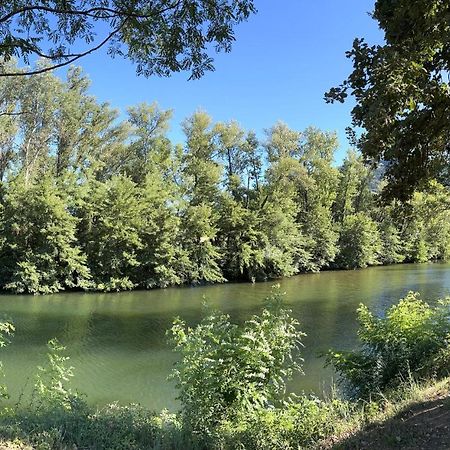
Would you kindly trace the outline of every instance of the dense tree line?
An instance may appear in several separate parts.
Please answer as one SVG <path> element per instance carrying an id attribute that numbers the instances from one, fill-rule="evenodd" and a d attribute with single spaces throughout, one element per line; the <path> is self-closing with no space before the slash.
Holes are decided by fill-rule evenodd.
<path id="1" fill-rule="evenodd" d="M 340 168 L 333 163 L 338 144 L 335 134 L 312 128 L 299 132 L 280 122 L 265 131 L 265 138 L 261 139 L 235 122 L 215 123 L 205 112 L 197 111 L 183 122 L 185 141 L 183 145 L 172 143 L 167 136 L 171 114 L 155 105 L 142 104 L 129 108 L 125 120 L 108 104 L 99 102 L 88 93 L 89 81 L 79 68 L 70 68 L 65 81 L 48 72 L 30 77 L 1 78 L 0 93 L 3 113 L 0 117 L 0 286 L 13 292 L 46 293 L 70 289 L 115 290 L 217 282 L 228 280 L 262 280 L 331 268 L 357 268 L 371 265 L 446 259 L 450 254 L 450 192 L 435 180 L 406 202 L 381 203 L 380 194 L 384 181 L 382 175 L 369 169 L 357 153 L 350 150 Z"/>

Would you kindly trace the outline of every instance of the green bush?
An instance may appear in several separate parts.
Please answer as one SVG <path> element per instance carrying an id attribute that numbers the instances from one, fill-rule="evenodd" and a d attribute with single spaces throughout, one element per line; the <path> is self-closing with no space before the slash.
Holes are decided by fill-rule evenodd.
<path id="1" fill-rule="evenodd" d="M 220 429 L 219 437 L 216 441 L 216 448 L 224 449 L 269 450 L 277 449 L 281 450 L 300 449 L 310 448 L 320 440 L 334 433 L 340 420 L 348 411 L 348 404 L 339 400 L 329 401 L 323 401 L 316 398 L 303 395 L 298 397 L 279 408 L 267 409 L 260 409 L 237 422 L 224 423 Z"/>
<path id="2" fill-rule="evenodd" d="M 420 299 L 419 294 L 410 292 L 406 297 L 388 309 L 384 317 L 375 317 L 366 306 L 362 305 L 358 308 L 358 319 L 360 326 L 358 333 L 361 344 L 361 350 L 349 352 L 329 351 L 328 360 L 343 377 L 353 395 L 365 397 L 397 385 L 412 376 L 416 378 L 447 375 L 450 365 L 450 316 L 449 301 L 442 301 L 433 307 Z"/>
<path id="3" fill-rule="evenodd" d="M 7 346 L 10 342 L 10 338 L 13 334 L 15 330 L 13 324 L 7 321 L 0 321 L 0 348 Z M 0 398 L 6 399 L 10 397 L 9 396 L 7 388 L 4 384 L 0 384 Z M 4 377 L 3 365 L 0 360 L 0 378 Z"/>
<path id="4" fill-rule="evenodd" d="M 196 432 L 210 434 L 221 422 L 250 414 L 255 410 L 275 404 L 285 392 L 285 380 L 296 370 L 300 370 L 298 352 L 303 334 L 297 330 L 297 323 L 282 306 L 282 294 L 276 290 L 266 301 L 265 307 L 259 316 L 254 316 L 241 327 L 231 323 L 228 315 L 214 312 L 204 318 L 198 326 L 193 329 L 189 328 L 179 319 L 174 322 L 171 332 L 176 351 L 181 354 L 181 360 L 174 371 L 173 376 L 176 380 L 182 407 L 183 421 Z"/>

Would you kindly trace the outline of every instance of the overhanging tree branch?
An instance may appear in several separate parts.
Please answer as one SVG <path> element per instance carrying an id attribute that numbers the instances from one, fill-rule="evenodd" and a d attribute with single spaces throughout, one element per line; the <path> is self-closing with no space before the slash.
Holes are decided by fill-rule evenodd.
<path id="1" fill-rule="evenodd" d="M 0 77 L 24 76 L 41 74 L 59 68 L 69 65 L 73 63 L 79 59 L 92 53 L 98 50 L 110 41 L 116 34 L 120 32 L 126 23 L 128 19 L 124 19 L 124 21 L 114 30 L 102 41 L 96 46 L 84 52 L 78 54 L 66 61 L 47 67 L 29 72 L 12 72 L 0 73 Z"/>
<path id="2" fill-rule="evenodd" d="M 213 70 L 212 60 L 205 45 L 213 42 L 215 51 L 229 51 L 234 40 L 233 27 L 248 18 L 255 10 L 252 0 L 135 0 L 131 2 L 120 0 L 107 0 L 100 2 L 96 0 L 50 0 L 43 2 L 36 0 L 16 0 L 12 6 L 0 4 L 0 56 L 3 67 L 0 77 L 31 75 L 36 75 L 69 65 L 107 45 L 109 52 L 128 58 L 136 64 L 137 74 L 168 76 L 172 73 L 186 70 L 192 72 L 191 78 L 199 78 L 205 71 Z M 37 57 L 50 61 L 49 67 L 40 67 L 24 72 L 8 68 L 6 63 L 13 57 L 30 66 L 30 59 Z M 96 33 L 97 24 L 104 26 L 109 34 L 100 43 Z M 74 46 L 83 41 L 88 48 L 83 51 Z"/>
<path id="3" fill-rule="evenodd" d="M 18 15 L 28 12 L 39 11 L 45 12 L 58 15 L 79 15 L 96 19 L 109 19 L 117 17 L 121 17 L 141 19 L 149 19 L 154 17 L 155 15 L 163 13 L 178 6 L 181 0 L 180 0 L 165 8 L 146 14 L 133 11 L 109 8 L 105 7 L 95 7 L 83 10 L 53 8 L 41 5 L 27 6 L 11 12 L 0 18 L 0 24 L 4 23 Z M 104 16 L 98 15 L 103 13 L 109 14 Z"/>

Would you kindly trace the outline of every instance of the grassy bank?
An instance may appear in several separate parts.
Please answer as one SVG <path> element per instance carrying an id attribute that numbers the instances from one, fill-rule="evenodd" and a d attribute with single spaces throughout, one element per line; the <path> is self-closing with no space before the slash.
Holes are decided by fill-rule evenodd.
<path id="1" fill-rule="evenodd" d="M 303 401 L 282 412 L 278 410 L 263 413 L 249 421 L 242 420 L 239 427 L 230 424 L 223 426 L 214 438 L 206 441 L 183 428 L 179 417 L 165 412 L 158 415 L 137 406 L 121 407 L 114 404 L 99 410 L 82 409 L 75 411 L 55 411 L 32 415 L 4 414 L 1 420 L 0 435 L 0 448 L 11 450 L 22 449 L 53 449 L 57 450 L 78 449 L 232 449 L 240 448 L 271 449 L 311 449 L 320 450 L 357 449 L 414 449 L 425 448 L 442 449 L 450 447 L 450 378 L 439 381 L 431 381 L 420 384 L 409 382 L 375 402 L 350 403 L 334 399 L 322 402 L 317 400 Z"/>
<path id="2" fill-rule="evenodd" d="M 389 396 L 371 412 L 364 408 L 347 424 L 343 423 L 340 432 L 330 436 L 314 448 L 321 449 L 407 449 L 450 449 L 450 378 L 439 381 L 431 381 L 420 385 L 415 383 L 406 385 Z"/>

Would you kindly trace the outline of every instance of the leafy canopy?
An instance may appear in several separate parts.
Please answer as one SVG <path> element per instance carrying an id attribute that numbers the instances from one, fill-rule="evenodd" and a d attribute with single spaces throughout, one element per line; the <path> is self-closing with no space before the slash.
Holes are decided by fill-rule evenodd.
<path id="1" fill-rule="evenodd" d="M 363 133 L 354 139 L 366 159 L 378 163 L 386 160 L 389 183 L 384 192 L 389 196 L 404 199 L 428 179 L 435 178 L 448 184 L 449 180 L 450 148 L 449 142 L 450 132 L 450 88 L 449 84 L 450 54 L 448 3 L 440 0 L 377 0 L 372 15 L 384 32 L 385 44 L 371 46 L 362 39 L 354 39 L 353 48 L 346 53 L 353 63 L 353 71 L 339 87 L 333 88 L 324 96 L 328 102 L 343 102 L 349 94 L 355 96 L 356 104 L 352 110 L 352 123 L 355 128 L 363 128 Z"/>
<path id="2" fill-rule="evenodd" d="M 211 47 L 228 52 L 234 40 L 234 27 L 256 11 L 252 0 L 151 0 L 133 0 L 125 2 L 121 0 L 11 0 L 0 3 L 0 56 L 6 61 L 15 57 L 28 64 L 32 58 L 39 57 L 47 61 L 47 66 L 23 72 L 29 74 L 34 74 L 70 64 L 103 47 L 113 56 L 118 55 L 130 60 L 136 65 L 138 74 L 146 76 L 154 75 L 167 76 L 174 72 L 191 71 L 191 78 L 201 77 L 205 71 L 213 70 L 213 59 L 209 55 Z M 0 65 L 0 76 L 17 75 L 18 71 L 10 71 Z"/>

